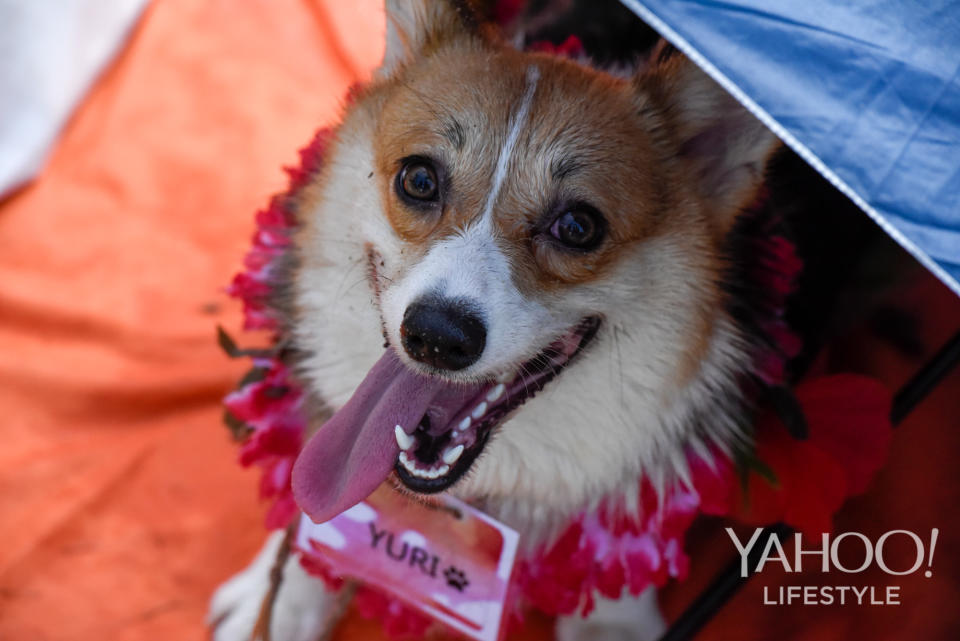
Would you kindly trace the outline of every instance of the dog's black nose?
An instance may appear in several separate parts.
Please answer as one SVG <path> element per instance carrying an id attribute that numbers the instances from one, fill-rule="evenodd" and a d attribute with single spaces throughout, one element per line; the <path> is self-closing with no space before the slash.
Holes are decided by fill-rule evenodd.
<path id="1" fill-rule="evenodd" d="M 412 303 L 405 312 L 400 331 L 403 347 L 410 357 L 417 361 L 445 370 L 461 370 L 471 365 L 479 359 L 485 346 L 486 329 L 482 319 L 461 303 L 430 298 Z"/>

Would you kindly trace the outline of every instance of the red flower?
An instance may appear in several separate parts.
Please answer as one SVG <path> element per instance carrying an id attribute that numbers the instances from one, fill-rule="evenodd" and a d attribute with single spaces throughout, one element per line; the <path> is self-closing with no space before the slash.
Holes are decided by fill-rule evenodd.
<path id="1" fill-rule="evenodd" d="M 694 483 L 700 495 L 711 499 L 700 508 L 710 514 L 725 514 L 749 524 L 762 525 L 782 521 L 806 533 L 817 534 L 830 530 L 833 515 L 847 498 L 863 492 L 886 458 L 892 433 L 889 417 L 891 402 L 890 393 L 881 383 L 865 377 L 845 374 L 819 378 L 799 385 L 795 393 L 808 422 L 809 436 L 805 441 L 793 438 L 774 413 L 767 411 L 761 415 L 756 425 L 756 458 L 769 467 L 775 477 L 775 483 L 756 473 L 750 473 L 745 494 L 728 461 L 722 461 L 722 468 L 715 474 L 702 467 L 694 468 Z"/>
<path id="2" fill-rule="evenodd" d="M 531 44 L 528 48 L 533 51 L 547 53 L 559 56 L 574 58 L 581 56 L 584 52 L 584 48 L 581 40 L 576 35 L 571 35 L 558 46 L 548 41 L 538 41 Z"/>
<path id="3" fill-rule="evenodd" d="M 521 13 L 527 0 L 498 0 L 495 5 L 493 11 L 493 17 L 496 23 L 502 26 L 506 26 L 513 22 Z"/>

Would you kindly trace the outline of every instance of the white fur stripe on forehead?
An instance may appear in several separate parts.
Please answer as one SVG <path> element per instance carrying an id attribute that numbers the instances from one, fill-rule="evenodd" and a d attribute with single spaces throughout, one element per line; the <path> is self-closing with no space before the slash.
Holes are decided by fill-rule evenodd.
<path id="1" fill-rule="evenodd" d="M 529 118 L 530 109 L 540 75 L 539 68 L 532 64 L 527 70 L 525 80 L 525 90 L 519 107 L 512 119 L 507 137 L 500 151 L 490 191 L 482 214 L 481 221 L 489 221 L 492 211 L 506 175 L 507 170 L 521 130 Z"/>

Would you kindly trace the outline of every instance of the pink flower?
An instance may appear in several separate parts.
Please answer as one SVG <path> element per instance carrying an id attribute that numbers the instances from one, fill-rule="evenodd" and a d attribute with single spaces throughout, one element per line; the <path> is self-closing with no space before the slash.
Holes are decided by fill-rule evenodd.
<path id="1" fill-rule="evenodd" d="M 326 148 L 333 136 L 333 128 L 323 128 L 318 131 L 307 146 L 299 150 L 300 165 L 296 167 L 286 167 L 285 170 L 290 180 L 288 194 L 298 191 L 308 183 L 311 177 L 319 171 L 322 165 Z M 351 88 L 351 92 L 356 91 L 355 87 Z"/>
<path id="2" fill-rule="evenodd" d="M 352 603 L 360 615 L 368 619 L 381 621 L 388 637 L 395 641 L 422 639 L 433 623 L 432 619 L 422 614 L 395 597 L 386 594 L 375 588 L 362 584 L 358 584 Z M 311 541 L 313 548 L 313 554 L 299 554 L 301 566 L 310 574 L 322 579 L 331 590 L 339 590 L 345 585 L 344 579 L 335 573 L 324 561 L 322 557 L 324 551 L 323 547 Z"/>
<path id="3" fill-rule="evenodd" d="M 343 587 L 345 583 L 343 578 L 333 573 L 329 566 L 322 561 L 318 555 L 308 554 L 299 554 L 299 560 L 302 568 L 313 576 L 320 578 L 324 581 L 330 590 L 337 591 Z M 320 553 L 322 553 L 322 548 L 315 548 Z"/>
<path id="4" fill-rule="evenodd" d="M 398 641 L 409 639 L 423 639 L 432 624 L 432 619 L 418 612 L 397 599 L 388 596 L 377 590 L 362 585 L 357 588 L 353 603 L 359 613 L 365 618 L 379 620 L 383 623 L 385 632 L 389 638 Z"/>
<path id="5" fill-rule="evenodd" d="M 257 212 L 255 220 L 257 225 L 251 248 L 244 260 L 245 270 L 236 275 L 227 290 L 228 295 L 242 300 L 244 315 L 244 329 L 278 331 L 277 317 L 269 305 L 269 298 L 277 282 L 275 276 L 277 263 L 291 245 L 290 234 L 298 223 L 288 203 L 295 193 L 305 186 L 322 165 L 324 151 L 332 134 L 330 129 L 321 129 L 309 145 L 299 151 L 301 162 L 299 167 L 286 169 L 290 179 L 288 192 L 273 196 L 267 208 Z"/>
<path id="6" fill-rule="evenodd" d="M 306 422 L 301 412 L 302 392 L 290 378 L 288 368 L 277 359 L 261 360 L 256 363 L 267 371 L 263 378 L 245 385 L 227 396 L 224 403 L 228 411 L 237 419 L 249 426 L 253 431 L 240 449 L 239 459 L 242 466 L 258 465 L 262 470 L 260 489 L 261 499 L 274 501 L 266 516 L 267 527 L 271 529 L 283 527 L 293 519 L 297 512 L 290 485 L 291 470 L 302 444 Z"/>
<path id="7" fill-rule="evenodd" d="M 661 586 L 670 578 L 685 579 L 689 562 L 683 550 L 683 537 L 698 512 L 699 498 L 696 492 L 678 485 L 666 492 L 661 503 L 649 482 L 641 480 L 641 508 L 632 512 L 622 505 L 609 502 L 594 512 L 584 514 L 574 520 L 555 542 L 520 562 L 516 579 L 529 603 L 551 615 L 572 614 L 578 611 L 585 617 L 593 608 L 595 591 L 608 598 L 619 598 L 626 590 L 635 597 L 651 585 Z"/>

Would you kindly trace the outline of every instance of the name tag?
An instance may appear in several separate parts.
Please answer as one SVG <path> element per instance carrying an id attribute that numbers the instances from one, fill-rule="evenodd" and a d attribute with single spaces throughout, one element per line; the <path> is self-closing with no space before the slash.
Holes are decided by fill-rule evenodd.
<path id="1" fill-rule="evenodd" d="M 509 583 L 518 544 L 518 533 L 465 503 L 445 495 L 436 496 L 429 505 L 382 486 L 372 496 L 327 522 L 318 525 L 303 515 L 295 543 L 303 554 L 316 557 L 337 574 L 372 584 L 450 627 L 478 641 L 495 641 L 499 638 Z"/>

